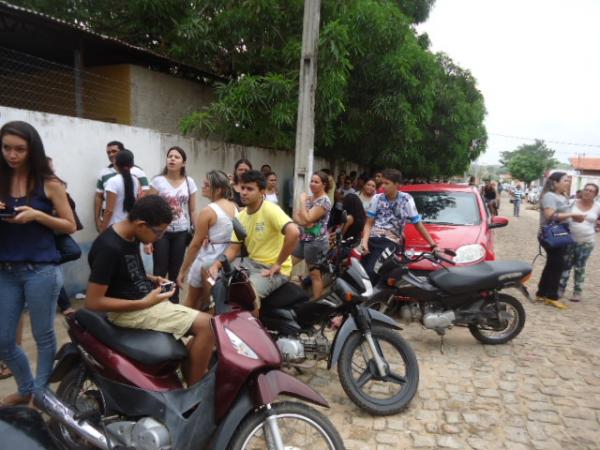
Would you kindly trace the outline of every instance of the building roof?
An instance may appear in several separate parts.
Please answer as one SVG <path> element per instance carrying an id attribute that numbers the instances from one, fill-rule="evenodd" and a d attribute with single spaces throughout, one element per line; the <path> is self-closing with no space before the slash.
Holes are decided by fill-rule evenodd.
<path id="1" fill-rule="evenodd" d="M 0 0 L 0 46 L 8 47 L 44 58 L 51 58 L 61 63 L 72 63 L 72 53 L 66 51 L 84 48 L 85 65 L 120 64 L 141 64 L 177 76 L 204 81 L 221 80 L 219 76 L 203 68 L 186 64 L 161 54 L 94 31 L 81 24 L 69 22 L 49 15 Z"/>
<path id="2" fill-rule="evenodd" d="M 569 162 L 575 170 L 600 171 L 600 157 L 590 157 L 574 156 L 569 158 Z"/>

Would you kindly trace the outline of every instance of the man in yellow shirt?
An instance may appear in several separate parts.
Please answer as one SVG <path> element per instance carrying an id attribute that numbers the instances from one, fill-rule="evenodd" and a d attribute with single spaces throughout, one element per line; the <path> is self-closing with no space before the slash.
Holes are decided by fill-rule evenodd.
<path id="1" fill-rule="evenodd" d="M 291 254 L 298 244 L 300 233 L 298 228 L 286 213 L 277 204 L 263 200 L 267 182 L 265 178 L 260 171 L 248 171 L 241 176 L 241 201 L 246 206 L 237 218 L 245 228 L 247 235 L 245 242 L 248 253 L 248 259 L 244 260 L 244 266 L 248 268 L 250 275 L 250 280 L 259 299 L 263 299 L 276 289 L 288 281 L 292 269 Z M 233 261 L 240 254 L 241 244 L 234 243 L 230 245 L 223 254 L 229 261 Z M 222 266 L 221 261 L 215 261 L 209 270 L 210 275 L 215 279 Z M 232 241 L 238 241 L 234 234 Z"/>

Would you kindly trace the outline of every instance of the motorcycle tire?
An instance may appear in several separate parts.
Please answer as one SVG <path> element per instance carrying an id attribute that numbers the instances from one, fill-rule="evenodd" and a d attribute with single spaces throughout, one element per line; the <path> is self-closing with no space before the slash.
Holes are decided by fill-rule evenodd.
<path id="1" fill-rule="evenodd" d="M 396 331 L 386 327 L 374 326 L 371 331 L 372 337 L 389 368 L 391 352 L 382 352 L 381 341 L 385 342 L 392 347 L 392 351 L 399 355 L 404 366 L 404 374 L 395 373 L 380 377 L 373 357 L 367 362 L 361 349 L 362 344 L 368 345 L 361 331 L 355 331 L 350 335 L 342 348 L 338 363 L 338 374 L 341 385 L 350 399 L 359 407 L 372 415 L 383 416 L 395 414 L 404 409 L 411 402 L 415 395 L 419 384 L 419 371 L 418 362 L 414 352 L 410 346 Z M 362 356 L 366 367 L 357 379 L 353 376 L 354 356 L 357 350 Z M 385 389 L 391 384 L 400 386 L 400 391 L 388 398 L 375 397 L 375 394 L 380 394 L 385 390 L 380 386 L 383 381 Z M 373 380 L 374 394 L 363 391 L 363 387 L 370 383 Z M 366 377 L 366 382 L 360 379 Z"/>
<path id="2" fill-rule="evenodd" d="M 496 327 L 484 326 L 480 324 L 470 324 L 469 329 L 472 335 L 480 342 L 487 345 L 498 345 L 506 343 L 515 338 L 523 329 L 526 319 L 526 313 L 521 303 L 515 298 L 509 295 L 500 293 L 498 296 L 498 307 L 507 311 L 512 310 L 515 321 L 510 321 L 505 325 L 500 324 Z M 491 302 L 483 308 L 496 308 L 496 303 Z M 486 332 L 499 333 L 498 335 L 487 335 Z"/>
<path id="3" fill-rule="evenodd" d="M 87 383 L 95 385 L 88 372 L 83 366 L 78 366 L 77 368 L 68 372 L 60 383 L 56 392 L 56 396 L 62 401 L 82 413 L 87 412 L 79 410 L 78 406 L 84 406 L 92 408 L 98 407 L 98 415 L 102 415 L 104 411 L 103 403 L 99 389 L 95 390 L 90 389 L 83 392 Z M 91 450 L 97 448 L 88 443 L 75 432 L 69 429 L 64 425 L 52 419 L 49 426 L 52 437 L 57 442 L 64 448 L 71 450 Z M 83 394 L 87 398 L 80 398 Z M 81 371 L 85 371 L 82 375 Z"/>
<path id="4" fill-rule="evenodd" d="M 326 449 L 331 450 L 345 450 L 343 440 L 334 426 L 324 415 L 306 404 L 286 401 L 279 403 L 272 404 L 270 409 L 262 408 L 253 412 L 246 417 L 235 432 L 235 437 L 228 447 L 228 450 L 248 450 L 258 448 L 277 448 L 273 445 L 271 434 L 267 432 L 267 417 L 272 416 L 276 417 L 278 426 L 283 443 L 283 448 L 304 448 L 314 450 Z M 307 435 L 301 434 L 307 425 L 314 430 Z M 312 439 L 321 437 L 320 442 Z M 287 421 L 291 422 L 288 429 Z"/>

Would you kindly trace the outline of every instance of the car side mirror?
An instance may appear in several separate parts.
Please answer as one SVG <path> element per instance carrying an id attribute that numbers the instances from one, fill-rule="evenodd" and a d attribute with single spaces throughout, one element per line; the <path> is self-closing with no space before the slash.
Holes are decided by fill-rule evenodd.
<path id="1" fill-rule="evenodd" d="M 493 216 L 491 219 L 490 226 L 489 226 L 491 229 L 495 228 L 499 228 L 507 226 L 509 221 L 506 217 L 497 216 Z"/>
<path id="2" fill-rule="evenodd" d="M 237 218 L 233 218 L 232 221 L 234 233 L 237 239 L 242 242 L 245 241 L 246 237 L 247 237 L 247 233 L 244 227 L 241 223 Z"/>

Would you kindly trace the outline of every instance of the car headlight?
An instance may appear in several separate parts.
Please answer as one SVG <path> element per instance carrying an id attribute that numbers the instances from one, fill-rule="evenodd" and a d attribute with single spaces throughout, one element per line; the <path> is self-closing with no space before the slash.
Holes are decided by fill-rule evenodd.
<path id="1" fill-rule="evenodd" d="M 456 256 L 452 259 L 456 263 L 468 263 L 475 262 L 480 260 L 484 257 L 486 252 L 484 247 L 479 244 L 471 244 L 460 247 L 456 251 Z"/>

